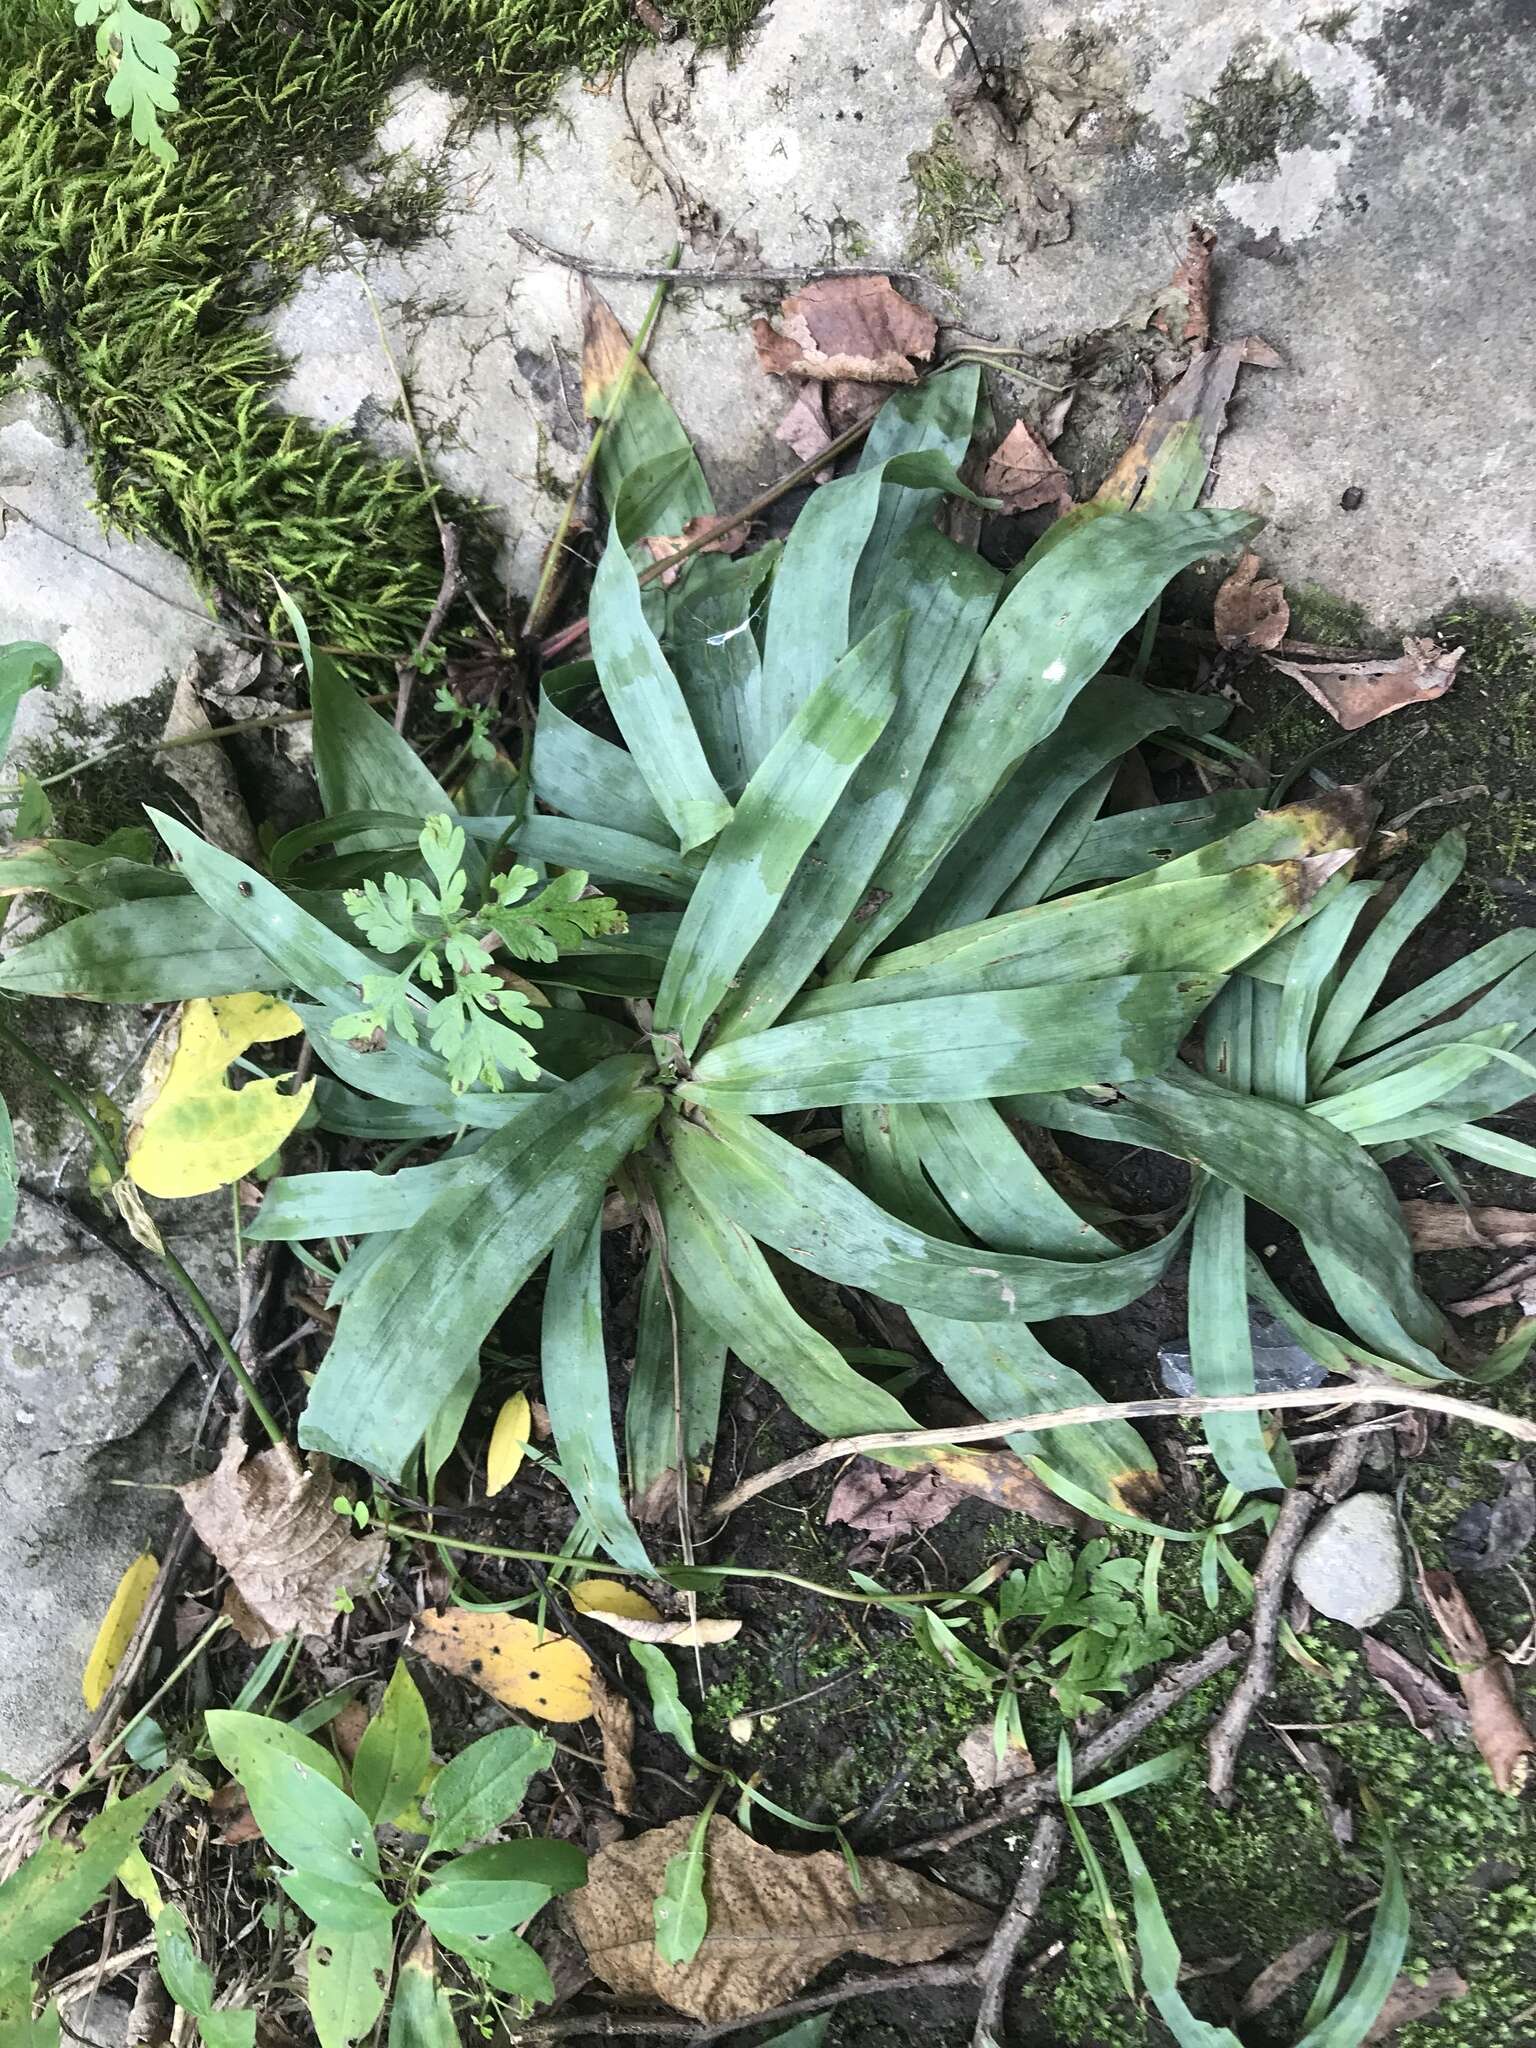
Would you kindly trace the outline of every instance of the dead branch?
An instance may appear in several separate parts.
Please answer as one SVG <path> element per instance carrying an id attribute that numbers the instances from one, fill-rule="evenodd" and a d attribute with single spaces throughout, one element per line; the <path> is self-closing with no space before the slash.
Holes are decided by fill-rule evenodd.
<path id="1" fill-rule="evenodd" d="M 451 522 L 440 519 L 439 526 L 443 560 L 442 581 L 430 613 L 411 657 L 397 666 L 397 692 L 394 724 L 396 732 L 403 732 L 420 666 L 444 622 L 458 591 L 460 578 L 461 538 L 459 528 Z"/>
<path id="2" fill-rule="evenodd" d="M 1059 1813 L 1047 1812 L 1037 1821 L 1010 1903 L 975 1970 L 981 1998 L 971 2048 L 993 2048 L 1000 2037 L 1005 1987 L 1019 1948 L 1035 1916 L 1058 1861 L 1065 1834 L 1065 1824 Z"/>

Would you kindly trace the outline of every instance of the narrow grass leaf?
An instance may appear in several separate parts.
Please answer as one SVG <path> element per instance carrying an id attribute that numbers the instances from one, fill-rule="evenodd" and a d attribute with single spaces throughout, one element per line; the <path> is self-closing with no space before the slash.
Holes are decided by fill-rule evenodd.
<path id="1" fill-rule="evenodd" d="M 1144 1859 L 1118 1810 L 1111 1804 L 1108 1815 L 1132 1888 L 1137 1941 L 1143 1978 L 1152 2003 L 1181 2048 L 1243 2048 L 1233 2031 L 1202 2021 L 1191 2011 L 1178 1988 L 1182 1959 Z"/>
<path id="2" fill-rule="evenodd" d="M 1373 1918 L 1366 1953 L 1348 1990 L 1324 2017 L 1306 2033 L 1296 2048 L 1358 2048 L 1381 2012 L 1401 1968 L 1407 1950 L 1411 1920 L 1400 1860 L 1392 1842 L 1382 1835 L 1383 1885 Z"/>

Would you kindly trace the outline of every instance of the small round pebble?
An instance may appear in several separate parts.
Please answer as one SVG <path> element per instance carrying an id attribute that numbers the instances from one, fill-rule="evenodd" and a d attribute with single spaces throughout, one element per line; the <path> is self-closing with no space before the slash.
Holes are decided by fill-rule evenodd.
<path id="1" fill-rule="evenodd" d="M 1317 1613 L 1362 1630 L 1380 1621 L 1404 1597 L 1405 1583 L 1401 1546 L 1394 1512 L 1389 1500 L 1378 1494 L 1358 1493 L 1327 1511 L 1300 1546 L 1293 1571 L 1293 1583 Z"/>

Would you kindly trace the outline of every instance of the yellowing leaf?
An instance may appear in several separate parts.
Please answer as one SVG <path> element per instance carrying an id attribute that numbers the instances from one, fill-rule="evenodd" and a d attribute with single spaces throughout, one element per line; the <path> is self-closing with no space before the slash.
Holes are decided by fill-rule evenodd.
<path id="1" fill-rule="evenodd" d="M 418 1618 L 415 1647 L 432 1662 L 477 1686 L 504 1705 L 553 1721 L 578 1721 L 593 1714 L 592 1662 L 579 1645 L 515 1616 L 450 1609 L 439 1615 L 429 1609 Z"/>
<path id="2" fill-rule="evenodd" d="M 510 1396 L 500 1409 L 493 1429 L 487 1457 L 487 1496 L 492 1497 L 503 1491 L 520 1470 L 531 1434 L 531 1410 L 527 1393 L 519 1392 Z"/>
<path id="3" fill-rule="evenodd" d="M 127 1165 L 130 1178 L 149 1195 L 174 1199 L 206 1193 L 239 1180 L 274 1153 L 302 1116 L 313 1093 L 313 1081 L 291 1094 L 280 1093 L 283 1077 L 248 1082 L 237 1093 L 227 1085 L 226 1068 L 253 1044 L 287 1039 L 301 1031 L 299 1020 L 287 1005 L 265 994 L 250 994 L 189 1001 L 182 1006 L 178 1029 L 154 1049 L 134 1111 Z"/>
<path id="4" fill-rule="evenodd" d="M 117 1869 L 117 1877 L 131 1897 L 143 1906 L 152 1923 L 157 1920 L 165 1905 L 155 1874 L 141 1848 L 134 1846 Z"/>
<path id="5" fill-rule="evenodd" d="M 593 1578 L 584 1580 L 571 1589 L 571 1601 L 578 1612 L 622 1616 L 636 1621 L 661 1622 L 664 1617 L 647 1598 L 632 1588 L 615 1581 Z"/>
<path id="6" fill-rule="evenodd" d="M 93 1714 L 105 1695 L 131 1639 L 159 1570 L 158 1560 L 146 1552 L 133 1561 L 120 1579 L 90 1652 L 82 1678 L 82 1693 L 87 1707 Z"/>

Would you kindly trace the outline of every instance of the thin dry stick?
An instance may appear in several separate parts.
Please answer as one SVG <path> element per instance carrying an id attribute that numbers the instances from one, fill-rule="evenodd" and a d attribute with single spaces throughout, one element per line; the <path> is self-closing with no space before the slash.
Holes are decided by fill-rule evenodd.
<path id="1" fill-rule="evenodd" d="M 897 277 L 921 284 L 952 303 L 959 303 L 958 296 L 922 272 L 888 265 L 823 266 L 813 263 L 728 271 L 702 266 L 671 268 L 633 268 L 597 262 L 550 246 L 523 229 L 509 225 L 506 233 L 530 254 L 572 270 L 583 276 L 642 283 L 665 279 L 689 286 L 776 283 L 802 278 L 809 282 L 829 278 Z"/>
<path id="2" fill-rule="evenodd" d="M 1097 1773 L 1119 1757 L 1196 1688 L 1234 1664 L 1251 1646 L 1248 1634 L 1240 1630 L 1218 1638 L 1190 1658 L 1166 1668 L 1147 1690 L 1074 1751 L 1074 1779 L 1081 1781 Z M 1056 1773 L 1048 1770 L 1009 1786 L 987 1813 L 942 1834 L 926 1838 L 887 1852 L 892 1858 L 908 1861 L 943 1855 L 1009 1821 L 1028 1816 L 1057 1799 Z"/>
<path id="3" fill-rule="evenodd" d="M 1059 1813 L 1047 1812 L 1037 1821 L 1012 1898 L 977 1967 L 980 2001 L 971 2048 L 993 2048 L 1001 2033 L 1003 2001 L 1007 1980 L 1020 1946 L 1037 1913 L 1046 1887 L 1056 1868 L 1065 1835 L 1065 1824 Z"/>
<path id="4" fill-rule="evenodd" d="M 1193 1418 L 1212 1413 L 1244 1413 L 1288 1409 L 1316 1409 L 1390 1400 L 1400 1406 L 1442 1414 L 1503 1433 L 1523 1443 L 1536 1444 L 1536 1422 L 1429 1389 L 1357 1382 L 1338 1386 L 1227 1396 L 1156 1397 L 1120 1403 L 1095 1403 L 945 1429 L 869 1433 L 832 1440 L 771 1467 L 741 1483 L 711 1509 L 712 1519 L 722 1520 L 762 1492 L 840 1458 L 885 1449 L 913 1449 L 985 1442 L 1015 1434 L 1035 1433 L 1107 1421 L 1170 1417 Z"/>
<path id="5" fill-rule="evenodd" d="M 443 557 L 442 581 L 427 621 L 410 658 L 397 666 L 397 690 L 394 722 L 397 733 L 403 733 L 421 663 L 442 626 L 458 592 L 460 579 L 461 536 L 457 525 L 440 519 L 439 526 Z"/>
<path id="6" fill-rule="evenodd" d="M 1286 1492 L 1254 1577 L 1253 1644 L 1244 1674 L 1207 1735 L 1208 1788 L 1218 1804 L 1228 1808 L 1233 1802 L 1236 1764 L 1249 1724 L 1272 1679 L 1283 1601 L 1298 1547 L 1321 1504 L 1337 1498 L 1352 1485 L 1364 1456 L 1365 1441 L 1356 1435 L 1341 1440 L 1313 1486 L 1295 1486 Z"/>

